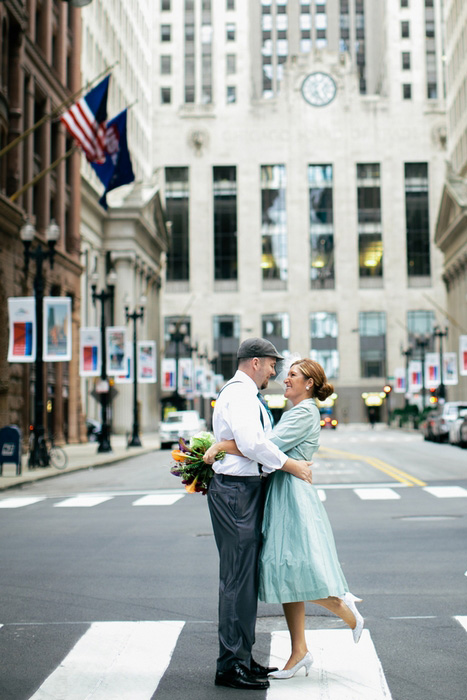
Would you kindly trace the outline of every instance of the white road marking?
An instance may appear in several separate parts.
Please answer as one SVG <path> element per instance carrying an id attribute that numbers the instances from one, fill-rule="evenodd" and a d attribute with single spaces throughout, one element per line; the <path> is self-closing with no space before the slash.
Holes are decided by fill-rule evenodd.
<path id="1" fill-rule="evenodd" d="M 58 667 L 45 681 L 30 700 L 103 700 L 150 700 L 169 664 L 180 633 L 184 625 L 184 621 L 170 621 L 166 622 L 99 622 L 92 625 Z"/>
<path id="2" fill-rule="evenodd" d="M 368 630 L 364 630 L 359 645 L 354 645 L 351 630 L 306 630 L 307 645 L 314 658 L 309 677 L 305 676 L 304 670 L 300 670 L 294 678 L 283 681 L 271 679 L 266 700 L 293 700 L 297 699 L 332 700 L 391 700 L 391 695 L 382 668 Z M 272 633 L 270 665 L 283 667 L 290 654 L 290 641 L 288 632 L 282 631 Z"/>
<path id="3" fill-rule="evenodd" d="M 0 508 L 18 508 L 26 506 L 45 500 L 45 497 L 11 497 L 0 501 Z"/>
<path id="4" fill-rule="evenodd" d="M 454 616 L 454 620 L 455 618 L 464 628 L 467 632 L 467 616 Z"/>
<path id="5" fill-rule="evenodd" d="M 160 494 L 156 495 L 147 495 L 139 499 L 132 503 L 133 506 L 161 506 L 172 505 L 182 498 L 184 498 L 184 494 L 179 494 L 165 495 Z"/>
<path id="6" fill-rule="evenodd" d="M 95 506 L 112 499 L 112 497 L 108 496 L 88 494 L 84 495 L 84 494 L 70 498 L 53 505 L 57 508 L 80 507 L 91 507 Z"/>
<path id="7" fill-rule="evenodd" d="M 423 491 L 424 490 L 429 493 L 438 498 L 444 498 L 467 497 L 467 489 L 459 486 L 440 486 L 438 487 L 424 487 Z"/>
<path id="8" fill-rule="evenodd" d="M 318 495 L 321 501 L 322 502 L 326 501 L 327 496 L 326 495 L 325 491 L 323 489 L 319 488 L 318 490 L 317 488 Z"/>
<path id="9" fill-rule="evenodd" d="M 353 491 L 360 499 L 365 500 L 389 500 L 400 499 L 400 495 L 391 488 L 377 488 L 367 489 L 357 488 Z"/>

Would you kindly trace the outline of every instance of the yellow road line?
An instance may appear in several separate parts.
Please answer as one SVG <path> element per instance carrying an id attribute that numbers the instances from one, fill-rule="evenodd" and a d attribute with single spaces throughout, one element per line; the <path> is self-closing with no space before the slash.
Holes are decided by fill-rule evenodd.
<path id="1" fill-rule="evenodd" d="M 367 463 L 371 466 L 385 473 L 395 480 L 405 484 L 408 486 L 426 486 L 425 482 L 411 475 L 404 471 L 377 458 L 348 452 L 326 447 L 327 448 L 320 448 L 318 455 L 326 459 L 326 452 L 333 454 L 336 457 L 345 457 L 346 459 L 363 461 Z"/>

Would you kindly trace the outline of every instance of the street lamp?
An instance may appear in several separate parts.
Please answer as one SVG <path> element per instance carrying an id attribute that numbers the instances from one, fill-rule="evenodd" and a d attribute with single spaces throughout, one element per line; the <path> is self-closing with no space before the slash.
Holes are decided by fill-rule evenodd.
<path id="1" fill-rule="evenodd" d="M 182 322 L 169 324 L 168 331 L 171 339 L 175 344 L 175 390 L 173 396 L 173 402 L 177 410 L 182 410 L 185 406 L 185 402 L 178 392 L 179 383 L 178 379 L 179 375 L 179 366 L 180 344 L 189 344 L 190 340 L 188 333 L 188 328 L 186 324 Z"/>
<path id="2" fill-rule="evenodd" d="M 417 348 L 420 348 L 421 357 L 422 391 L 422 407 L 424 411 L 426 407 L 425 386 L 425 359 L 426 349 L 430 343 L 430 336 L 422 334 L 418 335 L 418 334 L 414 337 Z"/>
<path id="3" fill-rule="evenodd" d="M 108 421 L 108 411 L 110 403 L 110 387 L 107 375 L 107 360 L 105 330 L 105 302 L 114 297 L 114 287 L 110 283 L 110 274 L 107 280 L 108 288 L 98 293 L 96 284 L 92 284 L 92 300 L 95 307 L 97 301 L 101 301 L 101 379 L 99 388 L 96 392 L 99 394 L 101 405 L 101 430 L 98 436 L 99 445 L 97 452 L 108 452 L 112 451 L 110 440 L 110 427 Z M 100 277 L 95 272 L 93 278 L 95 282 Z"/>
<path id="4" fill-rule="evenodd" d="M 409 363 L 414 349 L 410 346 L 405 349 L 405 350 L 401 348 L 401 354 L 405 356 L 405 407 L 407 408 L 409 404 L 408 391 L 409 393 Z"/>
<path id="5" fill-rule="evenodd" d="M 435 326 L 433 331 L 433 335 L 439 339 L 439 352 L 440 374 L 440 382 L 437 391 L 437 395 L 439 399 L 446 399 L 446 391 L 443 379 L 443 338 L 448 336 L 448 329 L 449 328 L 445 327 L 444 333 L 439 326 Z"/>
<path id="6" fill-rule="evenodd" d="M 126 322 L 133 319 L 133 404 L 133 417 L 132 436 L 127 446 L 140 446 L 142 445 L 139 434 L 137 387 L 137 320 L 139 319 L 143 320 L 145 304 L 147 300 L 145 296 L 141 296 L 140 301 L 140 310 L 138 313 L 136 310 L 131 313 L 129 312 L 129 308 L 126 297 L 125 304 L 125 308 Z"/>
<path id="7" fill-rule="evenodd" d="M 29 467 L 48 466 L 49 461 L 47 450 L 41 449 L 45 431 L 43 418 L 44 406 L 43 391 L 44 387 L 43 374 L 43 309 L 44 287 L 43 262 L 48 258 L 50 262 L 50 266 L 52 270 L 56 243 L 60 235 L 60 229 L 53 218 L 46 230 L 46 237 L 48 244 L 48 250 L 44 249 L 40 242 L 35 249 L 31 251 L 31 245 L 36 233 L 34 226 L 27 221 L 20 230 L 20 236 L 24 246 L 25 274 L 27 275 L 30 258 L 34 259 L 36 264 L 36 273 L 34 279 L 36 338 L 35 382 L 34 403 L 34 434 L 33 447 L 29 457 Z"/>

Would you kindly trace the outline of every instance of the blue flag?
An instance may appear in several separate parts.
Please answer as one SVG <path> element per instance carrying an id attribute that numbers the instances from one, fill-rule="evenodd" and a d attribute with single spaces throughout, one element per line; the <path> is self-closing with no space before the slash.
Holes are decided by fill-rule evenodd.
<path id="1" fill-rule="evenodd" d="M 121 186 L 133 182 L 135 178 L 128 148 L 127 137 L 127 108 L 107 123 L 106 136 L 106 155 L 105 162 L 101 164 L 95 163 L 91 163 L 97 175 L 105 187 L 105 191 L 99 202 L 106 210 L 108 208 L 106 197 L 108 192 Z"/>

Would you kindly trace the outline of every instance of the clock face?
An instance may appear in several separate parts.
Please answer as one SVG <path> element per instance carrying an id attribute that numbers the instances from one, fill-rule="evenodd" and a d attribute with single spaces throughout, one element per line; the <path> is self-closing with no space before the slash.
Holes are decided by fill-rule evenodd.
<path id="1" fill-rule="evenodd" d="M 310 105 L 320 107 L 328 105 L 335 97 L 337 88 L 334 79 L 328 74 L 321 72 L 316 72 L 307 76 L 303 81 L 301 90 L 304 98 Z"/>

